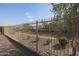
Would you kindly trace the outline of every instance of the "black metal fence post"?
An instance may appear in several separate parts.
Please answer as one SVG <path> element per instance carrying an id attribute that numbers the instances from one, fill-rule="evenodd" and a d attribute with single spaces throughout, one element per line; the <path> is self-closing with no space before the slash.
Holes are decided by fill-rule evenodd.
<path id="1" fill-rule="evenodd" d="M 38 53 L 38 39 L 39 41 L 38 34 L 38 21 L 36 21 L 36 50 Z"/>

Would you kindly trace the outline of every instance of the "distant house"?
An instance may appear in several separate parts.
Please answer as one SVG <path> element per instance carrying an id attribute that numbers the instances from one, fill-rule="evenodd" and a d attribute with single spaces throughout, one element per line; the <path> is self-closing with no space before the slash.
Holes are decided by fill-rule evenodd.
<path id="1" fill-rule="evenodd" d="M 40 29 L 44 27 L 42 24 L 38 24 L 38 29 Z M 36 24 L 30 26 L 34 27 L 31 29 L 36 29 Z"/>

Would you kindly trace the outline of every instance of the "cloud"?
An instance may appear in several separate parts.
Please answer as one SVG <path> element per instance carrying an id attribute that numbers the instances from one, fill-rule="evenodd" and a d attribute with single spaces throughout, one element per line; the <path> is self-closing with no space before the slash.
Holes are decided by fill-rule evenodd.
<path id="1" fill-rule="evenodd" d="M 34 17 L 28 12 L 25 13 L 27 19 L 28 19 L 29 22 L 33 22 L 34 21 Z"/>

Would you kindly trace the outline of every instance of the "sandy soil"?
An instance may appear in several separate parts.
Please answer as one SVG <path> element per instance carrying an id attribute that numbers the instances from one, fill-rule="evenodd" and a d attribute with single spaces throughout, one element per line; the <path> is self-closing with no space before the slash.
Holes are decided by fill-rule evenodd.
<path id="1" fill-rule="evenodd" d="M 8 39 L 8 37 L 7 39 L 4 35 L 0 35 L 0 56 L 12 56 L 21 55 L 23 53 L 17 48 L 15 48 L 17 47 L 13 45 Z"/>
<path id="2" fill-rule="evenodd" d="M 72 54 L 72 48 L 70 47 L 70 43 L 68 43 L 66 47 L 64 48 L 66 49 L 57 49 L 57 50 L 53 48 L 53 46 L 59 43 L 57 38 L 56 38 L 52 36 L 52 37 L 51 39 L 51 36 L 39 35 L 38 47 L 38 51 L 37 52 L 41 54 L 42 55 L 59 55 L 64 56 L 62 55 L 66 56 Z M 36 42 L 36 35 L 31 33 L 18 32 L 12 31 L 8 30 L 10 31 L 7 31 L 7 34 L 13 38 L 17 41 L 23 44 L 33 50 L 36 51 L 37 47 L 36 49 L 37 42 L 36 44 L 35 40 Z M 52 41 L 48 44 L 46 44 L 46 41 L 51 40 L 52 39 Z"/>

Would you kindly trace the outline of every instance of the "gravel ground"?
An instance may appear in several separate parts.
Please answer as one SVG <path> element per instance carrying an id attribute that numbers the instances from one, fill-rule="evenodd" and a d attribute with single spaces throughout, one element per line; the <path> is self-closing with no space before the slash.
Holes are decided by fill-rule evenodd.
<path id="1" fill-rule="evenodd" d="M 39 36 L 39 40 L 38 47 L 39 45 L 38 50 L 40 54 L 41 54 L 41 53 L 45 55 L 46 56 L 47 55 L 51 55 L 49 54 L 53 55 L 60 56 L 65 56 L 73 54 L 72 53 L 72 49 L 70 45 L 70 43 L 68 43 L 66 47 L 64 48 L 66 49 L 63 49 L 57 50 L 52 47 L 57 44 L 58 44 L 58 42 L 57 38 L 56 38 L 52 36 L 52 46 L 51 44 L 45 45 L 46 41 L 51 39 L 50 36 L 40 35 Z M 7 29 L 5 32 L 10 36 L 14 38 L 15 38 L 15 40 L 21 43 L 27 47 L 28 47 L 33 50 L 36 51 L 36 42 L 34 42 L 36 38 L 36 35 L 31 33 L 32 34 L 28 33 L 20 32 L 17 31 L 17 32 L 10 30 Z M 52 48 L 52 49 L 51 50 L 51 48 Z M 52 54 L 51 53 L 52 51 Z"/>
<path id="2" fill-rule="evenodd" d="M 34 42 L 36 38 L 36 36 L 31 34 L 21 33 L 22 32 L 17 32 L 13 35 L 14 34 L 9 34 L 9 36 L 10 36 L 14 38 L 15 38 L 15 40 L 23 44 L 24 45 L 29 48 L 35 51 L 36 51 L 36 43 Z M 45 45 L 46 41 L 50 39 L 47 35 L 46 37 L 44 36 L 39 36 L 39 43 L 38 47 L 39 45 L 38 49 L 39 53 L 46 56 L 46 55 L 50 55 L 51 53 L 51 44 Z M 58 56 L 56 55 L 61 56 L 59 55 L 64 56 L 62 55 L 66 56 L 72 54 L 72 48 L 68 47 L 70 46 L 68 44 L 67 47 L 64 49 L 59 50 L 55 50 L 53 49 L 53 45 L 57 44 L 58 42 L 58 40 L 55 40 L 55 37 L 53 41 L 53 36 L 52 38 L 52 55 L 54 55 Z M 18 40 L 16 40 L 16 39 L 17 39 Z"/>
<path id="3" fill-rule="evenodd" d="M 3 35 L 0 35 L 0 56 L 26 56 L 35 55 L 28 50 L 25 51 L 22 47 L 18 48 L 20 47 L 18 46 L 14 43 L 13 43 L 9 40 L 8 39 L 8 38 Z"/>
<path id="4" fill-rule="evenodd" d="M 23 53 L 11 43 L 9 41 L 4 35 L 0 35 L 0 56 L 8 56 L 21 55 Z"/>

